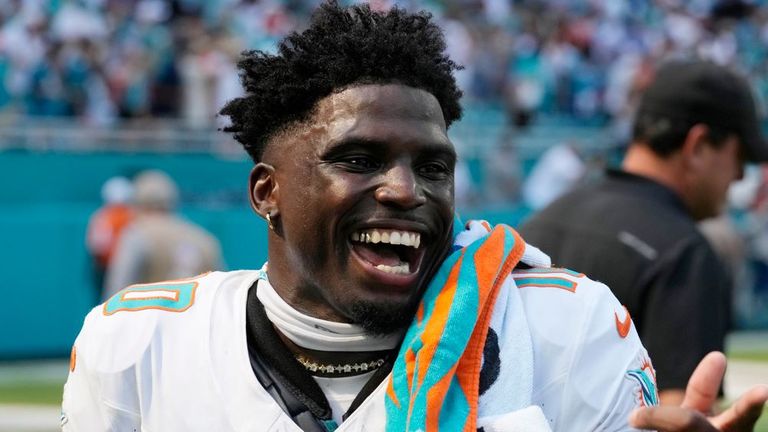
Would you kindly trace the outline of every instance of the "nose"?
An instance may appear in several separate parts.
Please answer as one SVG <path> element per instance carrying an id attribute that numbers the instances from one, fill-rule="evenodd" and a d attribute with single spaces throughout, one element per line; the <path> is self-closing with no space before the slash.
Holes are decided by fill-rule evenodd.
<path id="1" fill-rule="evenodd" d="M 416 175 L 409 164 L 401 163 L 393 166 L 382 174 L 381 182 L 375 190 L 375 197 L 377 201 L 383 204 L 395 206 L 404 209 L 408 209 L 415 208 L 424 204 L 426 200 L 422 186 L 418 183 Z"/>

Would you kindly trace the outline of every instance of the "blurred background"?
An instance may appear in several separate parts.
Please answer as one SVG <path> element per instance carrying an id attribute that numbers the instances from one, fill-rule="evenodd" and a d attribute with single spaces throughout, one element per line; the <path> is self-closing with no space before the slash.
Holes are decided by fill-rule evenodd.
<path id="1" fill-rule="evenodd" d="M 219 242 L 228 269 L 259 267 L 265 258 L 266 226 L 249 208 L 246 187 L 251 161 L 233 140 L 217 130 L 227 121 L 215 115 L 224 102 L 241 94 L 235 63 L 242 49 L 275 50 L 277 40 L 304 25 L 318 0 L 0 0 L 0 265 L 5 279 L 0 288 L 0 430 L 52 430 L 66 370 L 66 358 L 86 312 L 101 298 L 98 259 L 86 232 L 96 211 L 114 203 L 106 185 L 115 176 L 130 180 L 148 168 L 165 171 L 178 185 L 178 213 L 212 233 Z M 449 131 L 461 157 L 457 173 L 457 206 L 462 217 L 516 224 L 578 182 L 598 175 L 605 164 L 621 161 L 637 99 L 660 60 L 697 55 L 735 67 L 749 76 L 764 113 L 768 94 L 768 0 L 416 0 L 395 2 L 403 8 L 431 10 L 445 31 L 450 56 L 465 67 L 457 76 L 464 93 L 465 117 Z M 730 357 L 749 366 L 744 382 L 768 381 L 768 221 L 768 170 L 754 165 L 732 190 L 728 212 L 704 229 L 725 237 L 729 247 L 722 251 L 737 280 Z M 395 3 L 389 0 L 373 0 L 374 7 L 385 9 Z"/>

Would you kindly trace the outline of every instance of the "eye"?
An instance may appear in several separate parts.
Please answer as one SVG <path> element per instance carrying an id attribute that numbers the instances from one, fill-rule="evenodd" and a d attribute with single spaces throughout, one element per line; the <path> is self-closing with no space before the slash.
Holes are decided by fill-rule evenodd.
<path id="1" fill-rule="evenodd" d="M 418 173 L 424 177 L 433 180 L 443 180 L 451 176 L 453 171 L 449 165 L 443 161 L 431 161 L 433 162 L 424 163 L 418 167 Z"/>
<path id="2" fill-rule="evenodd" d="M 340 165 L 344 168 L 354 172 L 368 172 L 380 168 L 380 162 L 370 156 L 364 155 L 354 155 L 343 158 L 336 163 Z"/>

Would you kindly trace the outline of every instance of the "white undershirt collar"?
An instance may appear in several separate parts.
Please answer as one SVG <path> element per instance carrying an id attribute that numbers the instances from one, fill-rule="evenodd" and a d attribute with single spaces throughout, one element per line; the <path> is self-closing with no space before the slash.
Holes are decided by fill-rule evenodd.
<path id="1" fill-rule="evenodd" d="M 322 351 L 344 351 L 357 352 L 389 350 L 395 348 L 399 342 L 402 335 L 396 334 L 381 337 L 368 335 L 361 326 L 336 322 L 315 318 L 300 312 L 284 301 L 271 285 L 267 277 L 266 266 L 260 270 L 260 279 L 257 291 L 258 298 L 264 306 L 267 317 L 276 326 L 278 330 L 294 343 L 299 346 L 308 349 Z"/>

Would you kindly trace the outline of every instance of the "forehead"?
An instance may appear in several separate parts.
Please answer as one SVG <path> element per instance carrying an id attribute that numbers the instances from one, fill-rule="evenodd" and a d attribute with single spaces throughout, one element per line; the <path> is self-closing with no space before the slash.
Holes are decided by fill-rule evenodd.
<path id="1" fill-rule="evenodd" d="M 438 121 L 444 128 L 445 124 L 438 101 L 432 94 L 424 90 L 399 84 L 371 84 L 351 87 L 330 95 L 318 102 L 317 113 L 321 115 L 328 114 L 351 116 L 363 114 L 381 117 Z"/>
<path id="2" fill-rule="evenodd" d="M 389 85 L 365 85 L 353 87 L 331 95 L 318 102 L 315 113 L 309 123 L 309 129 L 323 134 L 325 139 L 315 143 L 331 143 L 350 138 L 359 138 L 364 140 L 390 142 L 413 142 L 452 147 L 447 135 L 444 118 L 438 101 L 432 94 L 416 88 L 394 84 Z"/>

